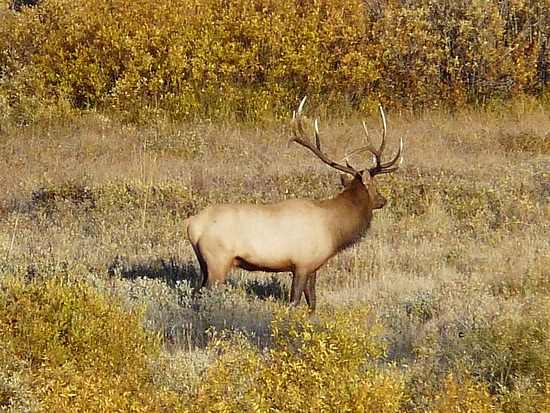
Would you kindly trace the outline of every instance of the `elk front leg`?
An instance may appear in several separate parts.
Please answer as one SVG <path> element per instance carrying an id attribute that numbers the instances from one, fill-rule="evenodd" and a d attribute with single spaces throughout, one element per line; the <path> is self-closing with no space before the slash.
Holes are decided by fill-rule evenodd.
<path id="1" fill-rule="evenodd" d="M 314 312 L 316 307 L 316 293 L 315 289 L 316 281 L 316 272 L 312 272 L 308 277 L 304 290 L 306 301 L 309 307 L 310 312 Z"/>
<path id="2" fill-rule="evenodd" d="M 296 269 L 293 273 L 293 277 L 292 281 L 290 297 L 290 307 L 296 307 L 299 305 L 300 301 L 308 280 L 308 276 L 307 272 L 303 272 Z"/>
<path id="3" fill-rule="evenodd" d="M 310 273 L 305 271 L 294 270 L 291 290 L 291 296 L 290 303 L 291 307 L 296 307 L 300 302 L 302 294 L 303 292 L 306 297 L 306 299 L 311 313 L 315 310 L 316 302 L 315 286 L 316 282 L 316 270 Z"/>

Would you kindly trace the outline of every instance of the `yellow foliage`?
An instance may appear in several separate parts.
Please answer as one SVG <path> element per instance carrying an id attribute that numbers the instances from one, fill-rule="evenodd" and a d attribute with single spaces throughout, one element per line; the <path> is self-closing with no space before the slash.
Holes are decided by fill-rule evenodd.
<path id="1" fill-rule="evenodd" d="M 160 411 L 177 399 L 169 394 L 155 388 L 150 375 L 148 363 L 159 349 L 157 340 L 147 335 L 140 326 L 141 315 L 139 311 L 122 309 L 108 299 L 97 294 L 82 281 L 70 281 L 67 274 L 60 274 L 43 280 L 23 281 L 11 277 L 2 279 L 0 318 L 0 341 L 3 347 L 0 356 L 4 377 L 22 377 L 20 386 L 31 392 L 39 407 L 39 411 L 92 412 L 117 411 Z M 16 404 L 17 391 L 5 387 L 5 383 L 0 383 L 1 407 Z"/>
<path id="2" fill-rule="evenodd" d="M 23 121 L 90 108 L 105 110 L 133 121 L 166 114 L 179 120 L 199 117 L 252 119 L 288 113 L 300 97 L 307 94 L 331 104 L 342 103 L 365 109 L 379 100 L 396 106 L 455 105 L 518 93 L 542 93 L 548 81 L 549 54 L 545 40 L 550 29 L 546 11 L 550 6 L 549 1 L 517 0 L 503 4 L 495 0 L 458 1 L 450 3 L 437 1 L 384 1 L 374 2 L 333 0 L 295 1 L 273 0 L 205 1 L 145 0 L 130 2 L 120 0 L 76 1 L 41 0 L 37 7 L 11 12 L 5 4 L 0 10 L 0 107 L 13 119 Z"/>
<path id="3" fill-rule="evenodd" d="M 490 395 L 486 388 L 483 384 L 475 384 L 467 377 L 463 383 L 459 383 L 454 377 L 450 376 L 445 380 L 445 387 L 442 393 L 436 396 L 437 401 L 437 405 L 434 412 L 449 413 L 449 412 L 466 413 L 483 413 L 500 412 L 501 410 L 496 408 L 495 397 Z"/>
<path id="4" fill-rule="evenodd" d="M 381 361 L 384 350 L 378 325 L 372 321 L 368 312 L 362 310 L 354 312 L 342 311 L 331 314 L 323 313 L 311 318 L 300 312 L 293 315 L 283 312 L 276 315 L 272 324 L 273 338 L 273 347 L 261 352 L 241 336 L 221 337 L 217 345 L 223 354 L 204 379 L 192 404 L 191 411 L 213 411 L 236 412 L 240 411 L 331 412 L 373 411 L 382 412 L 398 412 L 406 400 L 404 379 L 392 366 Z"/>

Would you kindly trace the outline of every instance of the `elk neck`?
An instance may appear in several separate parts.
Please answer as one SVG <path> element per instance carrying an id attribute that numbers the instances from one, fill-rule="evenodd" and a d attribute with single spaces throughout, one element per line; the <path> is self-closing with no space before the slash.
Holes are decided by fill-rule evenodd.
<path id="1" fill-rule="evenodd" d="M 333 244 L 336 252 L 340 251 L 352 245 L 360 240 L 365 234 L 370 225 L 373 207 L 365 186 L 359 178 L 354 178 L 346 187 L 344 191 L 332 199 L 324 201 L 321 205 L 327 210 L 327 222 L 330 232 L 333 237 Z"/>

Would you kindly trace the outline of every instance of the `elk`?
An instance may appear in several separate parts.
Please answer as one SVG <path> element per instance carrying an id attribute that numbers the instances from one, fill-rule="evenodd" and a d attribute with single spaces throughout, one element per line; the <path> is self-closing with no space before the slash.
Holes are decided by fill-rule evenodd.
<path id="1" fill-rule="evenodd" d="M 311 313 L 316 309 L 316 273 L 331 257 L 360 240 L 365 234 L 370 225 L 374 210 L 382 208 L 387 200 L 377 192 L 373 178 L 378 175 L 397 171 L 403 146 L 402 138 L 396 155 L 390 161 L 383 163 L 381 158 L 386 142 L 387 127 L 384 111 L 380 105 L 383 127 L 381 144 L 377 149 L 371 142 L 364 122 L 367 145 L 350 152 L 339 164 L 322 153 L 317 119 L 315 123 L 315 145 L 307 138 L 302 120 L 302 111 L 307 97 L 304 97 L 297 110 L 293 112 L 292 137 L 289 142 L 295 142 L 309 150 L 325 164 L 349 176 L 341 193 L 332 199 L 316 200 L 307 198 L 286 200 L 272 204 L 212 204 L 196 215 L 184 220 L 187 236 L 195 252 L 200 268 L 200 279 L 192 294 L 197 295 L 203 287 L 210 289 L 216 284 L 224 282 L 230 269 L 236 267 L 251 271 L 280 272 L 291 272 L 293 276 L 290 295 L 290 307 L 298 306 L 303 292 Z M 348 162 L 349 156 L 368 151 L 374 156 L 374 166 L 369 169 L 356 170 Z"/>

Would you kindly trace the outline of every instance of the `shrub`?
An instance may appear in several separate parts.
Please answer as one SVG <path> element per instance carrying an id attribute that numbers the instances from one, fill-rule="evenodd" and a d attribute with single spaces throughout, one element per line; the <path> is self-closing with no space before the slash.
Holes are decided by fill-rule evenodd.
<path id="1" fill-rule="evenodd" d="M 22 281 L 21 275 L 3 277 L 1 281 L 0 300 L 3 304 L 0 309 L 0 340 L 2 347 L 0 362 L 3 371 L 0 386 L 0 398 L 1 408 L 36 404 L 43 411 L 89 412 L 96 411 L 140 411 L 144 409 L 159 412 L 171 397 L 155 387 L 149 371 L 149 365 L 159 350 L 159 341 L 145 332 L 141 326 L 141 312 L 134 309 L 123 309 L 105 297 L 97 294 L 83 282 L 75 280 L 66 271 L 55 271 L 53 275 L 37 270 L 32 281 Z"/>
<path id="2" fill-rule="evenodd" d="M 254 119 L 289 113 L 299 97 L 307 94 L 329 104 L 342 103 L 363 109 L 371 107 L 379 100 L 398 106 L 420 107 L 438 105 L 448 106 L 512 96 L 518 93 L 543 94 L 549 78 L 548 15 L 549 1 L 517 0 L 502 4 L 494 0 L 458 1 L 453 3 L 387 0 L 374 2 L 332 0 L 304 2 L 299 0 L 180 1 L 152 0 L 131 2 L 102 0 L 94 2 L 42 0 L 38 6 L 13 13 L 4 1 L 0 8 L 0 104 L 14 121 L 24 122 L 70 114 L 73 110 L 101 109 L 131 121 L 142 122 L 153 117 L 235 119 Z"/>
<path id="3" fill-rule="evenodd" d="M 293 412 L 304 411 L 330 411 L 341 412 L 362 411 L 397 412 L 406 400 L 403 378 L 397 371 L 383 361 L 384 347 L 379 326 L 366 310 L 350 311 L 341 310 L 333 313 L 321 313 L 314 317 L 306 317 L 302 310 L 292 315 L 282 311 L 276 315 L 272 325 L 272 348 L 261 351 L 250 344 L 242 335 L 218 336 L 215 341 L 222 354 L 202 382 L 192 400 L 191 411 L 277 411 Z"/>
<path id="4" fill-rule="evenodd" d="M 491 396 L 483 384 L 474 383 L 467 377 L 461 382 L 451 375 L 445 381 L 444 386 L 444 390 L 436 396 L 436 402 L 434 411 L 444 413 L 454 411 L 461 412 L 484 413 L 502 411 L 495 408 L 495 398 Z"/>
<path id="5" fill-rule="evenodd" d="M 545 305 L 541 301 L 522 309 L 520 319 L 513 316 L 504 315 L 497 318 L 489 325 L 475 330 L 471 336 L 465 337 L 465 347 L 471 348 L 470 354 L 472 369 L 488 383 L 490 392 L 497 396 L 505 412 L 521 412 L 528 406 L 544 406 L 550 402 L 546 387 L 550 379 L 546 366 L 550 363 L 550 355 L 546 348 L 550 338 L 550 315 Z"/>
<path id="6" fill-rule="evenodd" d="M 410 392 L 413 405 L 419 410 L 428 410 L 433 407 L 442 412 L 449 411 L 452 406 L 460 411 L 501 411 L 509 413 L 528 411 L 544 411 L 550 400 L 547 387 L 548 373 L 545 367 L 550 361 L 546 349 L 549 338 L 549 327 L 550 317 L 543 298 L 537 299 L 522 308 L 514 308 L 516 304 L 508 303 L 497 305 L 487 296 L 476 304 L 480 308 L 463 313 L 452 322 L 444 317 L 433 318 L 419 328 L 414 326 L 413 321 L 404 330 L 416 328 L 412 345 L 419 363 L 411 370 L 407 387 Z M 465 308 L 471 304 L 464 303 Z"/>

